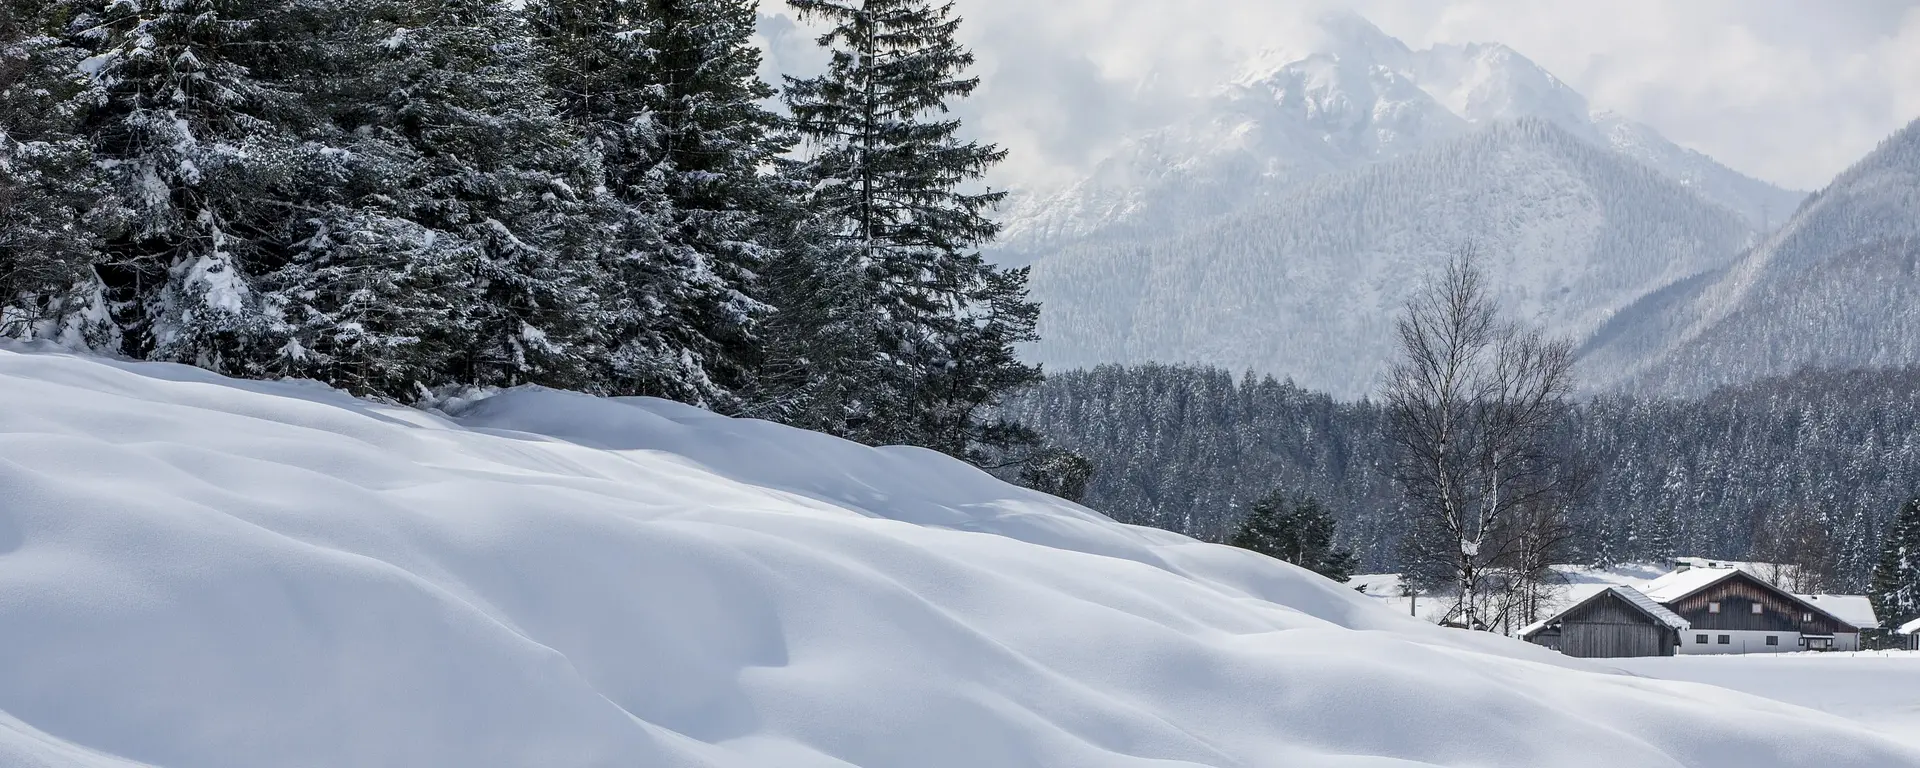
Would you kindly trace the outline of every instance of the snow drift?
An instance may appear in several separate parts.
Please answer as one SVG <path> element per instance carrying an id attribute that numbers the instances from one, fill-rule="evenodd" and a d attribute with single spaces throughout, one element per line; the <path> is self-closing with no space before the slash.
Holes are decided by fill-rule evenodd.
<path id="1" fill-rule="evenodd" d="M 1025 766 L 1920 766 L 1920 755 L 1834 717 L 1716 688 L 1617 675 L 1512 641 L 1427 627 L 1379 608 L 1355 592 L 1251 554 L 1128 526 L 917 449 L 871 449 L 766 423 L 732 420 L 657 400 L 608 401 L 543 390 L 514 391 L 451 408 L 452 417 L 364 402 L 311 384 L 234 382 L 188 367 L 110 362 L 13 347 L 0 351 L 0 766 L 738 766 L 914 768 Z"/>

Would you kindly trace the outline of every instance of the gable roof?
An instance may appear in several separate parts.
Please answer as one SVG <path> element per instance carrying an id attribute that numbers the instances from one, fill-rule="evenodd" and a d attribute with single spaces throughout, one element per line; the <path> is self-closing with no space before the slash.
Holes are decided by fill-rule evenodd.
<path id="1" fill-rule="evenodd" d="M 1871 629 L 1880 627 L 1880 622 L 1869 598 L 1863 595 L 1842 595 L 1821 594 L 1817 595 L 1796 595 L 1847 623 L 1861 629 Z"/>
<path id="2" fill-rule="evenodd" d="M 1654 580 L 1639 588 L 1645 595 L 1659 603 L 1668 604 L 1696 593 L 1722 581 L 1740 575 L 1743 571 L 1732 568 L 1692 568 L 1685 570 L 1672 572 Z"/>
<path id="3" fill-rule="evenodd" d="M 1562 621 L 1564 617 L 1577 611 L 1592 603 L 1609 595 L 1613 595 L 1645 615 L 1654 623 L 1683 631 L 1690 628 L 1689 622 L 1641 592 L 1630 587 L 1620 586 L 1610 586 L 1548 618 L 1528 626 L 1521 631 L 1520 636 L 1524 639 L 1529 638 L 1551 625 Z"/>
<path id="4" fill-rule="evenodd" d="M 1897 631 L 1900 634 L 1907 635 L 1920 634 L 1920 619 L 1916 619 L 1901 626 Z"/>
<path id="5" fill-rule="evenodd" d="M 1664 605 L 1670 605 L 1728 580 L 1743 579 L 1764 589 L 1811 612 L 1817 613 L 1839 624 L 1857 631 L 1858 626 L 1809 600 L 1789 592 L 1745 570 L 1731 568 L 1715 569 L 1711 568 L 1703 569 L 1696 568 L 1668 574 L 1649 583 L 1641 589 L 1647 596 Z"/>

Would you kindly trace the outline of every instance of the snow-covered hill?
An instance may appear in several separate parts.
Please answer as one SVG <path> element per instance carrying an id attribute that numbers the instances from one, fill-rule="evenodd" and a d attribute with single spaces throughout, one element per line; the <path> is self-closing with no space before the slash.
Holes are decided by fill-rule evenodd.
<path id="1" fill-rule="evenodd" d="M 1112 766 L 1914 766 L 1920 754 L 1831 716 L 1714 688 L 1626 676 L 1501 638 L 1440 629 L 1394 615 L 1353 591 L 1251 554 L 1124 525 L 921 450 L 864 448 L 822 436 L 649 400 L 611 401 L 535 389 L 449 403 L 450 417 L 365 402 L 304 383 L 240 383 L 182 366 L 110 362 L 18 348 L 0 350 L 0 690 L 0 766 L 741 766 L 953 768 Z"/>
<path id="2" fill-rule="evenodd" d="M 1084 178 L 1057 190 L 1029 190 L 1017 197 L 1006 213 L 1001 259 L 1023 263 L 1044 259 L 1054 248 L 1090 237 L 1127 238 L 1238 209 L 1311 177 L 1352 170 L 1444 143 L 1475 127 L 1522 119 L 1545 120 L 1579 138 L 1637 161 L 1705 198 L 1740 213 L 1755 229 L 1784 218 L 1804 195 L 1744 176 L 1697 152 L 1680 147 L 1648 127 L 1611 112 L 1592 110 L 1586 98 L 1518 52 L 1501 44 L 1443 45 L 1417 52 L 1351 12 L 1321 18 L 1319 43 L 1306 50 L 1272 52 L 1259 57 L 1244 76 L 1223 88 L 1196 109 L 1127 142 Z"/>
<path id="3" fill-rule="evenodd" d="M 1774 234 L 1730 266 L 1676 284 L 1631 305 L 1593 337 L 1582 354 L 1587 378 L 1595 383 L 1669 394 L 1698 394 L 1718 387 L 1791 372 L 1806 366 L 1840 368 L 1920 365 L 1920 120 L 1891 137 L 1811 199 Z"/>
<path id="4" fill-rule="evenodd" d="M 1510 310 L 1575 339 L 1587 337 L 1616 311 L 1663 285 L 1725 264 L 1750 243 L 1751 233 L 1736 214 L 1621 156 L 1582 140 L 1547 120 L 1496 123 L 1403 158 L 1295 184 L 1286 194 L 1253 203 L 1232 215 L 1123 239 L 1094 239 L 1061 248 L 1035 264 L 1031 286 L 1043 304 L 1037 359 L 1067 367 L 1119 361 L 1191 362 L 1284 374 L 1307 387 L 1355 398 L 1375 391 L 1392 351 L 1392 324 L 1407 296 L 1459 246 L 1470 241 L 1481 251 L 1500 298 Z"/>

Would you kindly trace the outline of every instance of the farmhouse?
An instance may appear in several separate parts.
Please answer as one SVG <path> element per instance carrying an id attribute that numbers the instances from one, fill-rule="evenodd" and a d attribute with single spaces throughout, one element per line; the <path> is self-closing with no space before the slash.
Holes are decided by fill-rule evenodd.
<path id="1" fill-rule="evenodd" d="M 1682 634 L 1690 628 L 1687 621 L 1637 590 L 1623 586 L 1614 586 L 1601 591 L 1549 619 L 1528 627 L 1521 632 L 1521 639 L 1558 650 L 1570 657 L 1597 658 L 1675 655 L 1682 643 Z"/>
<path id="2" fill-rule="evenodd" d="M 1778 653 L 1805 650 L 1858 650 L 1860 628 L 1834 615 L 1831 611 L 1786 591 L 1746 571 L 1735 569 L 1691 569 L 1662 576 L 1643 588 L 1647 595 L 1689 621 L 1692 629 L 1684 634 L 1680 652 L 1686 654 Z"/>
<path id="3" fill-rule="evenodd" d="M 1858 650 L 1862 621 L 1868 626 L 1878 625 L 1864 599 L 1856 596 L 1797 596 L 1739 568 L 1689 568 L 1660 577 L 1637 590 L 1616 585 L 1522 631 L 1522 639 L 1559 650 L 1573 657 L 1612 657 L 1699 654 L 1775 653 L 1808 650 Z"/>

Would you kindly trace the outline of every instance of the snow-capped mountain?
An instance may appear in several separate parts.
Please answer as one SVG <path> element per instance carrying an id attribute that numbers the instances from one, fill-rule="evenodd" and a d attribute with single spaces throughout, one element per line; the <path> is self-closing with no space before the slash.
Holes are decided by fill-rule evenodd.
<path id="1" fill-rule="evenodd" d="M 1002 257 L 1019 263 L 1041 259 L 1058 245 L 1093 236 L 1127 237 L 1201 216 L 1225 213 L 1280 193 L 1301 180 L 1397 158 L 1458 137 L 1474 127 L 1526 118 L 1546 120 L 1576 137 L 1634 159 L 1712 201 L 1738 212 L 1757 228 L 1791 210 L 1803 196 L 1745 176 L 1664 138 L 1652 129 L 1609 112 L 1592 110 L 1586 98 L 1515 50 L 1499 44 L 1444 45 L 1417 52 L 1356 15 L 1341 12 L 1321 20 L 1322 42 L 1307 52 L 1263 54 L 1250 71 L 1206 100 L 1203 107 L 1172 123 L 1132 139 L 1082 179 L 1062 189 L 1022 194 L 1006 212 Z"/>
<path id="2" fill-rule="evenodd" d="M 1920 365 L 1920 120 L 1890 138 L 1814 196 L 1773 235 L 1731 265 L 1682 282 L 1651 295 L 1623 311 L 1590 341 L 1582 355 L 1588 380 L 1660 393 L 1689 394 L 1809 366 L 1845 368 Z"/>
<path id="3" fill-rule="evenodd" d="M 1575 136 L 1547 119 L 1494 123 L 1411 155 L 1298 182 L 1268 199 L 1251 201 L 1234 213 L 1131 238 L 1091 238 L 1060 248 L 1034 264 L 1032 289 L 1044 302 L 1038 358 L 1063 367 L 1138 361 L 1192 362 L 1286 374 L 1304 386 L 1354 398 L 1373 391 L 1391 353 L 1393 320 L 1409 293 L 1462 243 L 1475 245 L 1505 307 L 1570 338 L 1585 338 L 1620 308 L 1678 279 L 1726 265 L 1752 241 L 1743 219 L 1644 165 Z"/>

